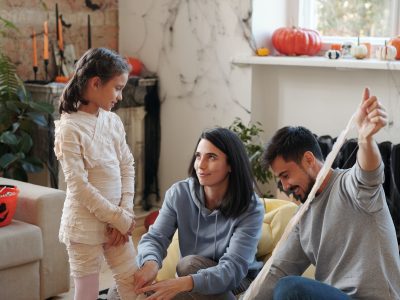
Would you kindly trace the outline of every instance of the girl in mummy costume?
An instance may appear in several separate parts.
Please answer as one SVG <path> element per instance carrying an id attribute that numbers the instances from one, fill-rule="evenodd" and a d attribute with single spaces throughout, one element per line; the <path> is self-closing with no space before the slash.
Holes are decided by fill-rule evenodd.
<path id="1" fill-rule="evenodd" d="M 97 299 L 99 287 L 99 276 L 103 256 L 112 271 L 121 299 L 137 299 L 133 287 L 133 275 L 137 268 L 135 263 L 136 251 L 131 240 L 130 235 L 135 225 L 133 210 L 134 182 L 134 159 L 126 143 L 124 127 L 119 117 L 110 111 L 117 102 L 122 100 L 122 91 L 128 80 L 129 66 L 125 60 L 117 54 L 105 48 L 89 49 L 77 62 L 75 73 L 65 88 L 61 97 L 59 111 L 61 116 L 60 120 L 55 122 L 55 153 L 62 167 L 67 185 L 67 192 L 61 222 L 59 234 L 60 241 L 65 243 L 68 253 L 71 272 L 75 283 L 75 300 Z"/>

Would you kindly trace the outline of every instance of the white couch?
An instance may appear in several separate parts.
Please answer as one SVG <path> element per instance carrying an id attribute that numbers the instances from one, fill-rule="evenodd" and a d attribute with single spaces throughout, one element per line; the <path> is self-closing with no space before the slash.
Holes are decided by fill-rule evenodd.
<path id="1" fill-rule="evenodd" d="M 15 215 L 12 222 L 8 226 L 0 227 L 0 299 L 25 300 L 47 299 L 69 290 L 70 282 L 68 258 L 64 245 L 59 242 L 58 233 L 63 205 L 65 198 L 65 192 L 60 190 L 40 186 L 0 177 L 0 184 L 14 185 L 18 187 L 20 191 Z"/>

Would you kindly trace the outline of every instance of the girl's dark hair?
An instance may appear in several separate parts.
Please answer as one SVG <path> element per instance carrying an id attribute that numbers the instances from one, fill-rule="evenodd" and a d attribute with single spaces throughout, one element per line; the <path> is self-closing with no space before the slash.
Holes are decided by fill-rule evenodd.
<path id="1" fill-rule="evenodd" d="M 118 54 L 111 50 L 104 48 L 91 48 L 77 61 L 75 68 L 75 72 L 64 89 L 60 99 L 59 112 L 60 114 L 64 112 L 69 113 L 77 111 L 80 103 L 85 104 L 89 103 L 87 100 L 83 99 L 82 95 L 90 78 L 97 76 L 101 79 L 102 83 L 105 84 L 114 77 L 130 71 L 130 65 Z"/>
<path id="2" fill-rule="evenodd" d="M 270 166 L 277 156 L 281 156 L 286 161 L 293 161 L 299 164 L 305 152 L 310 151 L 319 161 L 324 161 L 321 149 L 316 138 L 311 131 L 301 126 L 293 127 L 289 126 L 279 129 L 269 141 L 266 146 L 263 155 L 263 160 L 266 168 Z"/>
<path id="3" fill-rule="evenodd" d="M 227 163 L 231 166 L 231 171 L 229 174 L 229 180 L 227 193 L 224 200 L 221 205 L 220 209 L 223 214 L 228 217 L 237 217 L 247 210 L 250 204 L 254 191 L 254 180 L 249 160 L 243 144 L 242 142 L 236 134 L 230 130 L 225 128 L 215 128 L 213 129 L 204 131 L 199 138 L 196 145 L 193 157 L 190 163 L 188 171 L 190 177 L 194 178 L 199 183 L 197 175 L 194 166 L 196 149 L 201 139 L 206 139 L 224 153 L 227 157 Z"/>

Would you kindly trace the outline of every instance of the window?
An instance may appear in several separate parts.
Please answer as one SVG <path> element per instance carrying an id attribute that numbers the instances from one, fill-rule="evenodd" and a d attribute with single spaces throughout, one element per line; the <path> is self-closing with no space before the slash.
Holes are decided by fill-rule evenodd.
<path id="1" fill-rule="evenodd" d="M 358 36 L 363 37 L 368 37 L 373 41 L 386 40 L 391 37 L 399 34 L 399 0 L 307 0 L 299 0 L 299 26 L 302 27 L 315 29 L 319 31 L 323 37 L 324 42 L 340 40 L 350 37 L 354 38 Z"/>

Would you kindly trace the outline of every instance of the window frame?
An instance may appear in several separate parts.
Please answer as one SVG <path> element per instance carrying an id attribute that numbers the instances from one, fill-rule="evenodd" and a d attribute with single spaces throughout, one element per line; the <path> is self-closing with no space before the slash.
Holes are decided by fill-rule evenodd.
<path id="1" fill-rule="evenodd" d="M 315 15 L 315 0 L 296 0 L 292 1 L 288 1 L 293 3 L 287 5 L 288 11 L 288 20 L 295 20 L 297 25 L 297 26 L 305 28 L 316 28 L 316 18 L 313 18 L 310 16 Z M 387 41 L 392 38 L 400 35 L 400 0 L 392 0 L 391 7 L 392 12 L 390 23 L 391 36 L 385 37 L 366 37 L 368 36 L 361 37 L 362 42 L 367 42 L 373 45 L 384 45 L 386 40 Z M 324 44 L 328 44 L 350 42 L 356 42 L 358 37 L 326 36 L 321 36 L 322 41 Z"/>

